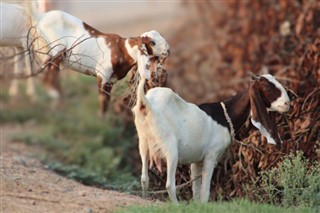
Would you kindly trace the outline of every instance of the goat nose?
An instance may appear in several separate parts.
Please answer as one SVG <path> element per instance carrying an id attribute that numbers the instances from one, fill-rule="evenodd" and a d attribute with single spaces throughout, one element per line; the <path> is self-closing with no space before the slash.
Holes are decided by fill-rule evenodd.
<path id="1" fill-rule="evenodd" d="M 167 54 L 169 57 L 170 53 L 170 50 L 167 50 Z"/>

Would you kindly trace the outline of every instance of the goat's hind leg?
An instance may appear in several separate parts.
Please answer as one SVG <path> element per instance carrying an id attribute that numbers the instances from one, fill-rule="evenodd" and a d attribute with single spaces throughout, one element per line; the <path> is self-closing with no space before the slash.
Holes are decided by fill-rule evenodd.
<path id="1" fill-rule="evenodd" d="M 15 52 L 14 61 L 13 60 L 14 66 L 14 71 L 13 71 L 15 75 L 21 74 L 23 72 L 21 72 L 23 68 L 23 57 L 20 53 L 19 55 L 19 48 L 14 48 Z M 16 97 L 18 95 L 19 83 L 20 80 L 19 80 L 15 78 L 11 81 L 10 87 L 8 92 L 10 97 Z"/>
<path id="2" fill-rule="evenodd" d="M 147 192 L 149 187 L 148 167 L 149 152 L 148 148 L 148 144 L 146 139 L 142 138 L 139 137 L 139 150 L 142 162 L 142 169 L 141 180 L 142 192 L 142 196 L 145 197 L 147 196 Z"/>
<path id="3" fill-rule="evenodd" d="M 170 198 L 172 202 L 177 203 L 178 201 L 176 196 L 176 192 L 175 175 L 177 167 L 178 161 L 178 152 L 177 148 L 171 147 L 167 150 L 168 152 L 166 157 L 167 161 L 167 178 L 166 187 Z M 170 140 L 170 141 L 175 142 L 175 141 Z M 175 144 L 174 142 L 173 144 Z"/>

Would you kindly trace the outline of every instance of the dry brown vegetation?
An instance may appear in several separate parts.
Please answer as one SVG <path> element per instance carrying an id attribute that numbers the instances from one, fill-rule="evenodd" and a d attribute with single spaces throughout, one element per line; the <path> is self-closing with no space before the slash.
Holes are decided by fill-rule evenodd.
<path id="1" fill-rule="evenodd" d="M 292 102 L 292 108 L 290 112 L 284 115 L 271 115 L 277 122 L 279 132 L 283 140 L 283 145 L 279 147 L 267 144 L 266 139 L 262 137 L 258 131 L 250 127 L 249 121 L 238 133 L 239 141 L 233 142 L 214 172 L 211 196 L 215 199 L 221 197 L 225 199 L 248 196 L 256 186 L 255 181 L 259 176 L 259 172 L 267 170 L 273 167 L 291 152 L 301 150 L 307 158 L 314 162 L 320 160 L 319 148 L 320 128 L 320 31 L 320 1 L 243 1 L 231 0 L 223 2 L 185 2 L 186 7 L 192 15 L 170 41 L 172 52 L 168 66 L 168 86 L 172 88 L 180 95 L 187 100 L 196 103 L 216 101 L 226 98 L 248 86 L 248 71 L 260 74 L 268 72 L 276 76 L 287 89 Z M 180 166 L 177 175 L 177 184 L 181 184 L 189 180 L 190 175 L 189 166 Z M 155 189 L 165 188 L 165 174 L 161 175 L 152 170 L 152 180 Z M 180 195 L 187 200 L 191 198 L 191 187 L 182 188 Z M 166 85 L 164 80 L 162 86 Z"/>

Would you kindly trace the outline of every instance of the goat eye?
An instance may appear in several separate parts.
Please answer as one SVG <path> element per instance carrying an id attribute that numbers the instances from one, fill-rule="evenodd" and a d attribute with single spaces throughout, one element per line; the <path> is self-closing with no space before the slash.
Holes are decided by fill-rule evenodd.
<path id="1" fill-rule="evenodd" d="M 154 41 L 150 41 L 149 44 L 151 46 L 155 46 L 155 42 Z"/>

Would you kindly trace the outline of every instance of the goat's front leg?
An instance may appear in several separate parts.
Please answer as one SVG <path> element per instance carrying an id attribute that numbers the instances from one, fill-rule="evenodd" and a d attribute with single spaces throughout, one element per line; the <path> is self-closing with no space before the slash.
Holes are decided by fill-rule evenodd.
<path id="1" fill-rule="evenodd" d="M 177 203 L 178 201 L 176 196 L 176 192 L 175 175 L 176 171 L 178 162 L 178 153 L 177 148 L 173 148 L 171 146 L 168 150 L 169 154 L 168 152 L 166 157 L 167 161 L 167 177 L 166 188 L 168 192 L 170 198 L 172 202 Z"/>
<path id="2" fill-rule="evenodd" d="M 197 176 L 201 175 L 202 169 L 202 163 L 194 163 L 192 164 L 191 165 L 191 179 L 193 179 L 197 178 L 198 179 L 194 180 L 192 184 L 193 198 L 195 201 L 199 201 L 200 200 L 201 182 L 201 178 Z"/>
<path id="3" fill-rule="evenodd" d="M 217 158 L 213 156 L 206 156 L 204 160 L 202 174 L 202 178 L 201 193 L 200 198 L 201 202 L 208 202 L 209 196 L 210 195 L 211 181 L 214 169 L 216 165 L 216 162 Z"/>
<path id="4" fill-rule="evenodd" d="M 56 57 L 55 59 L 47 62 L 48 63 L 47 70 L 44 77 L 43 82 L 47 91 L 48 95 L 54 100 L 58 100 L 60 97 L 62 93 L 59 77 L 60 65 L 60 61 L 61 61 L 60 57 Z"/>
<path id="5" fill-rule="evenodd" d="M 99 103 L 99 117 L 103 117 L 103 115 L 107 112 L 110 99 L 111 92 L 113 84 L 108 82 L 104 83 L 101 77 L 99 75 L 97 78 L 98 87 Z"/>

